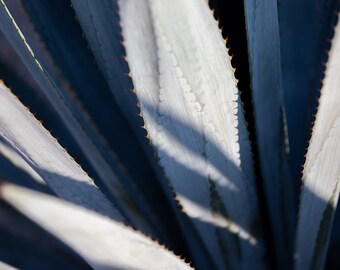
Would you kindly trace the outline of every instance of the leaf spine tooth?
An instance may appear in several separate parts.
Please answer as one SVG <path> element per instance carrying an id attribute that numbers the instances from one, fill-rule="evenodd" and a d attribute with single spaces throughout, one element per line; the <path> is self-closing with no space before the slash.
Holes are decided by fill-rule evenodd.
<path id="1" fill-rule="evenodd" d="M 229 55 L 229 54 L 228 52 L 229 59 L 231 62 L 233 58 L 233 54 Z M 229 52 L 229 49 L 226 50 Z"/>

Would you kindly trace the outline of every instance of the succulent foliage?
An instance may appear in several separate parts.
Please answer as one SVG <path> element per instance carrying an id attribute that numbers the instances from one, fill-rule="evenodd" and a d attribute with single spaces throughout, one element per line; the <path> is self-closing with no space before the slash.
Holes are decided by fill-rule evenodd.
<path id="1" fill-rule="evenodd" d="M 340 240 L 340 214 L 335 212 L 339 196 L 340 152 L 340 97 L 337 90 L 340 86 L 340 24 L 338 20 L 339 0 L 295 1 L 149 0 L 0 0 L 0 232 L 0 268 L 43 269 L 293 269 L 336 269 Z"/>

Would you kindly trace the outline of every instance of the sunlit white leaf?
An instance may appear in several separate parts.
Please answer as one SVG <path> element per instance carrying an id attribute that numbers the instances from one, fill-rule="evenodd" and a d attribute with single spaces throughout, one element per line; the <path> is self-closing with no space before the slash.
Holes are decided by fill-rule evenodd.
<path id="1" fill-rule="evenodd" d="M 295 269 L 321 269 L 323 266 L 328 245 L 331 226 L 339 194 L 339 180 L 340 168 L 339 164 L 340 156 L 340 94 L 339 90 L 340 84 L 340 22 L 335 26 L 335 35 L 332 42 L 332 47 L 329 53 L 329 58 L 323 87 L 322 89 L 319 107 L 308 151 L 303 173 L 303 186 L 300 201 L 296 247 L 296 262 Z"/>
<path id="2" fill-rule="evenodd" d="M 95 269 L 161 269 L 165 270 L 186 269 L 192 269 L 184 262 L 158 244 L 152 241 L 141 234 L 127 227 L 120 223 L 79 207 L 54 198 L 53 197 L 8 184 L 2 183 L 0 190 L 0 197 L 31 219 L 75 250 L 81 256 Z"/>
<path id="3" fill-rule="evenodd" d="M 245 269 L 255 265 L 259 268 L 263 267 L 262 256 L 262 238 L 254 234 L 256 218 L 258 211 L 255 193 L 249 142 L 235 79 L 226 46 L 214 19 L 205 1 L 131 1 L 120 1 L 123 33 L 132 76 L 151 141 L 155 148 L 162 166 L 176 193 L 185 213 L 191 218 L 219 269 L 226 267 Z M 133 14 L 139 23 L 130 21 Z"/>
<path id="4" fill-rule="evenodd" d="M 118 220 L 122 220 L 120 215 L 107 200 L 94 184 L 92 180 L 87 175 L 80 167 L 42 126 L 34 117 L 1 82 L 0 85 L 0 137 L 18 153 L 40 176 L 55 192 L 59 196 L 65 199 L 84 206 L 104 214 Z"/>

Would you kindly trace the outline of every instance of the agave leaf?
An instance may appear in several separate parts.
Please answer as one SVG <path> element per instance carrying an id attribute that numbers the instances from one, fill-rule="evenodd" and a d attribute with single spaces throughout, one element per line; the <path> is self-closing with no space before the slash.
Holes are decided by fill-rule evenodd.
<path id="1" fill-rule="evenodd" d="M 35 223 L 33 222 L 7 203 L 0 199 L 0 261 L 3 259 L 3 264 L 0 262 L 0 269 L 6 269 L 5 266 L 21 269 L 35 269 L 39 270 L 46 269 L 92 269 L 80 256 L 64 243 Z"/>
<path id="2" fill-rule="evenodd" d="M 252 165 L 250 161 L 250 147 L 241 108 L 238 99 L 239 95 L 226 47 L 207 4 L 203 1 L 148 1 L 121 1 L 122 24 L 125 43 L 133 80 L 151 141 L 160 159 L 160 163 L 172 185 L 184 212 L 191 218 L 219 270 L 227 267 L 245 269 L 256 265 L 259 269 L 264 266 L 261 260 L 263 255 L 261 236 L 255 234 L 256 217 L 258 210 L 254 187 Z M 140 25 L 129 20 L 133 14 Z"/>
<path id="3" fill-rule="evenodd" d="M 0 193 L 1 198 L 48 231 L 57 237 L 72 248 L 90 264 L 94 269 L 191 269 L 187 264 L 156 243 L 118 222 L 106 218 L 100 215 L 49 196 L 8 184 L 1 184 Z"/>
<path id="4" fill-rule="evenodd" d="M 336 0 L 308 1 L 299 1 L 289 0 L 287 1 L 281 1 L 278 6 L 279 18 L 282 64 L 283 94 L 287 117 L 288 132 L 290 144 L 292 167 L 295 178 L 300 179 L 301 175 L 301 168 L 304 162 L 304 158 L 310 137 L 310 129 L 317 105 L 318 89 L 320 87 L 319 76 L 319 71 L 317 67 L 324 52 L 324 41 L 328 37 L 332 14 Z M 300 185 L 297 180 L 296 186 Z"/>
<path id="5" fill-rule="evenodd" d="M 143 125 L 142 120 L 138 115 L 138 109 L 136 106 L 137 100 L 135 95 L 131 91 L 133 88 L 127 63 L 124 59 L 125 53 L 122 41 L 121 30 L 119 24 L 118 7 L 116 1 L 104 0 L 94 2 L 89 0 L 71 0 L 72 4 L 78 19 L 96 59 L 99 67 L 105 77 L 116 100 L 122 111 L 131 124 L 136 133 L 140 135 L 143 133 L 139 127 Z"/>
<path id="6" fill-rule="evenodd" d="M 133 225 L 147 232 L 152 231 L 142 215 L 127 193 L 117 177 L 105 159 L 98 146 L 96 137 L 87 126 L 85 121 L 54 80 L 37 56 L 16 23 L 4 1 L 1 0 L 0 11 L 0 27 L 6 37 L 15 49 L 22 60 L 48 98 L 51 103 L 62 118 L 79 145 L 99 175 L 115 198 L 115 202 L 120 211 L 124 214 Z"/>
<path id="7" fill-rule="evenodd" d="M 103 0 L 95 2 L 87 0 L 71 0 L 72 4 L 78 19 L 95 57 L 99 67 L 106 79 L 110 87 L 112 93 L 126 118 L 130 123 L 132 129 L 137 136 L 141 145 L 146 153 L 151 164 L 156 172 L 157 169 L 154 163 L 154 154 L 145 139 L 145 126 L 138 107 L 139 105 L 131 79 L 131 73 L 128 66 L 120 24 L 119 11 L 117 1 Z"/>
<path id="8" fill-rule="evenodd" d="M 157 90 L 159 86 L 158 79 L 158 61 L 156 52 L 157 50 L 156 42 L 153 31 L 153 25 L 151 15 L 151 11 L 147 0 L 138 1 L 119 1 L 119 8 L 122 25 L 124 40 L 129 58 L 129 63 L 133 73 L 133 80 L 138 89 L 149 89 L 143 92 L 143 99 L 150 99 L 149 102 L 153 104 L 158 101 L 158 97 L 151 92 Z M 213 268 L 211 258 L 207 255 L 207 251 L 204 246 L 202 241 L 198 235 L 196 230 L 191 221 L 186 215 L 178 211 L 178 206 L 173 199 L 173 193 L 167 192 L 168 179 L 161 178 L 165 193 L 172 206 L 178 222 L 184 232 L 184 236 L 188 244 L 196 266 L 203 269 L 209 269 Z M 143 110 L 143 117 L 147 119 L 152 119 L 147 110 Z M 138 43 L 138 47 L 132 45 Z M 140 106 L 145 106 L 142 102 Z M 139 92 L 137 96 L 141 97 Z M 134 18 L 132 21 L 130 18 Z M 149 134 L 147 135 L 151 139 Z"/>
<path id="9" fill-rule="evenodd" d="M 176 224 L 172 222 L 173 217 L 169 212 L 168 205 L 159 182 L 155 175 L 154 171 L 128 122 L 122 113 L 97 65 L 93 64 L 93 56 L 86 40 L 82 35 L 81 27 L 74 17 L 74 11 L 70 6 L 69 1 L 58 0 L 54 1 L 22 1 L 36 29 L 45 43 L 55 62 L 63 73 L 63 77 L 67 79 L 71 84 L 74 96 L 72 99 L 77 101 L 82 112 L 88 114 L 93 126 L 103 141 L 105 147 L 111 155 L 107 159 L 121 181 L 129 183 L 135 193 L 142 198 L 139 202 L 145 216 L 152 225 L 157 237 L 168 244 L 180 238 L 171 237 L 171 235 L 178 235 Z M 62 15 L 63 20 L 59 21 Z"/>
<path id="10" fill-rule="evenodd" d="M 334 212 L 338 200 L 339 192 L 339 178 L 340 168 L 338 164 L 340 149 L 340 118 L 339 93 L 338 89 L 340 84 L 339 66 L 340 52 L 340 24 L 337 23 L 331 49 L 329 53 L 329 58 L 324 82 L 319 103 L 319 107 L 304 167 L 302 192 L 300 200 L 300 205 L 297 234 L 296 249 L 296 269 L 322 269 L 325 259 Z"/>
<path id="11" fill-rule="evenodd" d="M 58 196 L 92 209 L 118 220 L 122 220 L 121 216 L 110 204 L 88 176 L 79 166 L 40 124 L 1 82 L 0 87 L 1 104 L 0 109 L 0 137 L 14 149 L 28 163 L 55 192 Z"/>
<path id="12" fill-rule="evenodd" d="M 138 143 L 129 126 L 112 96 L 105 80 L 98 69 L 93 63 L 93 56 L 88 48 L 87 42 L 82 36 L 81 29 L 74 17 L 74 12 L 70 5 L 69 1 L 58 0 L 56 1 L 41 1 L 22 1 L 23 5 L 27 8 L 30 17 L 56 63 L 60 68 L 64 76 L 71 84 L 74 91 L 75 98 L 82 106 L 92 120 L 93 124 L 98 129 L 107 147 L 114 151 L 113 155 L 117 163 L 121 163 L 122 169 L 127 176 L 120 175 L 120 177 L 133 177 L 137 178 L 136 183 L 143 182 L 144 186 L 149 182 L 144 180 L 154 177 L 150 174 L 151 169 L 145 158 L 145 154 Z M 134 151 L 134 158 L 129 154 Z M 147 186 L 150 188 L 146 192 L 152 190 L 151 186 Z M 64 19 L 60 22 L 60 16 Z M 116 165 L 110 163 L 111 167 Z"/>
<path id="13" fill-rule="evenodd" d="M 263 181 L 263 186 L 266 197 L 266 204 L 268 208 L 269 222 L 273 232 L 276 262 L 279 269 L 285 269 L 289 268 L 290 256 L 293 240 L 295 213 L 295 202 L 292 183 L 291 173 L 287 157 L 289 151 L 288 146 L 285 122 L 285 113 L 283 105 L 279 32 L 277 8 L 277 1 L 258 1 L 244 0 L 245 8 L 251 81 L 251 86 L 253 95 L 254 111 L 255 120 L 259 153 L 259 158 Z"/>
<path id="14" fill-rule="evenodd" d="M 163 173 L 155 161 L 154 153 L 148 142 L 145 138 L 145 131 L 139 127 L 146 128 L 141 117 L 140 111 L 137 107 L 138 103 L 130 76 L 129 68 L 127 64 L 120 24 L 117 2 L 115 1 L 103 0 L 95 2 L 86 0 L 87 1 L 71 0 L 72 4 L 78 19 L 98 64 L 100 69 L 104 75 L 117 102 L 126 118 L 130 122 L 132 130 L 134 131 L 150 162 L 159 179 L 164 179 Z M 163 181 L 161 184 L 166 197 L 173 199 L 167 182 Z M 178 209 L 174 209 L 174 205 L 171 201 L 172 211 L 179 217 Z M 185 220 L 185 226 L 190 225 Z M 179 222 L 182 223 L 181 219 Z"/>
<path id="15" fill-rule="evenodd" d="M 53 191 L 46 184 L 39 174 L 12 148 L 1 139 L 0 140 L 0 179 L 30 188 L 38 191 L 47 193 L 53 195 Z"/>
<path id="16" fill-rule="evenodd" d="M 34 25 L 57 66 L 61 69 L 62 75 L 70 84 L 72 89 L 67 89 L 66 92 L 75 102 L 78 107 L 86 117 L 96 131 L 105 147 L 110 147 L 111 153 L 115 162 L 110 162 L 110 166 L 114 168 L 121 178 L 129 178 L 137 171 L 145 178 L 146 176 L 141 173 L 142 168 L 146 171 L 146 166 L 143 161 L 145 159 L 138 143 L 132 133 L 124 117 L 121 113 L 109 90 L 101 73 L 93 62 L 93 56 L 89 49 L 86 41 L 82 36 L 80 26 L 74 17 L 74 13 L 70 5 L 69 1 L 22 1 L 22 3 L 27 10 Z M 129 153 L 135 151 L 136 158 L 132 159 Z M 123 166 L 121 158 L 126 162 Z M 126 165 L 134 168 L 134 172 L 130 167 L 126 168 Z M 63 21 L 58 20 L 63 15 Z M 122 136 L 125 140 L 121 140 Z M 106 159 L 110 160 L 110 156 Z"/>
<path id="17" fill-rule="evenodd" d="M 40 119 L 47 130 L 50 130 L 52 135 L 57 138 L 59 142 L 63 147 L 68 149 L 68 153 L 72 156 L 75 157 L 85 170 L 96 179 L 100 179 L 79 147 L 77 143 L 63 122 L 63 121 L 54 109 L 39 86 L 24 65 L 19 57 L 0 31 L 0 44 L 1 48 L 0 53 L 0 73 L 4 79 L 6 77 L 6 83 L 11 89 L 14 95 L 18 96 L 21 102 L 27 106 L 37 119 Z M 98 185 L 103 186 L 102 181 L 97 181 Z"/>

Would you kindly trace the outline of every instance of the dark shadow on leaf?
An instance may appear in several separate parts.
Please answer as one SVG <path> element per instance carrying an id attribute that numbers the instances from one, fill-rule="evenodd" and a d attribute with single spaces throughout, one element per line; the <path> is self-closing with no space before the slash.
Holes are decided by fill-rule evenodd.
<path id="1" fill-rule="evenodd" d="M 226 194 L 231 194 L 236 192 L 242 192 L 237 184 L 241 179 L 234 177 L 239 177 L 240 169 L 223 153 L 216 144 L 205 137 L 205 143 L 210 143 L 210 146 L 215 154 L 217 162 L 210 164 L 213 166 L 227 178 L 234 180 L 235 186 L 235 190 L 231 190 L 226 186 L 221 186 L 218 182 L 215 186 L 219 186 L 219 192 L 223 192 Z M 201 185 L 196 181 L 209 181 L 194 171 L 189 168 L 184 168 L 184 165 L 180 163 L 174 158 L 168 156 L 167 153 L 159 149 L 159 155 L 165 157 L 167 161 L 173 164 L 172 168 L 181 168 L 190 171 L 191 179 L 182 179 L 187 181 L 188 186 Z M 176 122 L 176 128 L 190 132 L 194 137 L 203 138 L 202 132 L 194 128 L 188 124 L 177 118 L 175 119 L 171 116 L 162 114 L 164 115 L 161 116 Z M 194 219 L 200 225 L 198 226 L 207 228 L 207 230 L 222 230 L 224 234 L 229 234 L 236 237 L 236 242 L 242 243 L 247 245 L 251 244 L 246 240 L 241 238 L 234 233 L 232 233 L 226 228 L 222 228 L 216 227 L 212 224 L 202 220 Z M 215 212 L 211 209 L 206 209 L 206 205 L 201 205 L 201 201 L 199 200 L 199 196 L 194 196 L 194 188 L 188 188 L 185 192 L 182 191 L 177 194 L 182 196 L 201 207 L 213 212 L 213 214 L 223 216 L 220 212 Z M 182 141 L 177 132 L 164 126 L 166 133 L 179 143 L 180 143 L 183 148 L 191 152 L 195 155 L 199 155 L 193 145 Z M 263 222 L 259 216 L 258 219 L 253 221 L 252 231 L 248 233 L 256 238 L 263 237 L 261 222 Z M 159 115 L 159 111 L 149 104 L 144 104 L 144 110 L 148 111 L 148 114 L 154 117 L 153 121 L 157 121 L 156 117 Z M 240 140 L 241 156 L 242 154 L 243 145 L 244 141 Z M 243 224 L 236 224 L 239 228 L 243 229 Z M 264 258 L 262 259 L 265 261 L 268 259 Z M 223 218 L 229 218 L 228 216 Z"/>
<path id="2" fill-rule="evenodd" d="M 101 132 L 106 131 L 105 136 L 114 138 L 113 142 L 120 150 L 126 167 L 129 168 L 128 174 L 133 174 L 136 179 L 139 173 L 133 172 L 134 166 L 138 166 L 138 171 L 142 172 L 145 168 L 146 172 L 140 173 L 145 177 L 144 182 L 137 183 L 143 192 L 144 196 L 146 195 L 149 202 L 151 202 L 150 206 L 156 208 L 160 217 L 160 221 L 165 224 L 174 224 L 176 219 L 169 209 L 166 201 L 159 198 L 163 193 L 157 194 L 158 188 L 153 189 L 153 186 L 148 181 L 148 177 L 154 177 L 154 173 L 144 159 L 144 155 L 134 153 L 134 147 L 129 147 L 133 136 L 125 137 L 124 134 L 116 135 L 117 127 L 113 124 L 108 129 L 107 123 L 110 119 L 105 118 L 100 124 Z M 1 76 L 5 76 L 5 79 L 9 79 L 18 93 L 22 96 L 25 104 L 34 104 L 33 106 L 39 113 L 38 119 L 44 119 L 46 127 L 53 130 L 53 134 L 57 134 L 61 139 L 61 144 L 67 147 L 72 156 L 77 156 L 83 166 L 88 173 L 96 179 L 100 180 L 94 172 L 91 166 L 81 152 L 72 136 L 68 134 L 61 121 L 51 109 L 47 103 L 44 106 L 45 100 L 41 97 L 39 97 L 39 93 L 30 90 L 26 91 L 27 86 L 24 79 L 18 84 L 16 73 L 17 69 L 13 67 L 9 68 L 4 65 L 0 65 Z M 216 160 L 222 160 L 225 162 L 218 162 L 212 165 L 222 172 L 226 178 L 232 179 L 237 174 L 239 170 L 232 161 L 221 152 L 218 146 L 210 142 L 211 146 L 217 157 Z M 39 190 L 41 187 L 31 183 L 30 180 L 25 173 L 18 171 L 14 172 L 14 170 L 8 162 L 8 160 L 4 160 L 0 156 L 0 162 L 6 166 L 7 174 L 5 178 L 24 186 Z M 198 137 L 202 137 L 202 133 L 185 123 L 179 119 L 173 119 L 179 128 L 188 131 Z M 86 184 L 67 177 L 58 175 L 58 181 L 63 182 L 68 185 L 73 185 L 75 189 L 79 188 L 83 189 Z M 90 102 L 91 96 L 86 96 L 87 110 L 92 112 L 95 117 L 101 116 L 103 114 L 97 114 L 94 110 L 101 110 L 99 98 L 95 105 Z M 181 143 L 183 147 L 192 152 L 195 152 L 191 145 L 180 140 L 174 130 L 169 129 L 165 131 L 175 139 Z M 260 221 L 255 223 L 252 234 L 261 235 L 261 217 L 258 217 Z M 193 179 L 186 179 L 189 185 L 195 185 L 195 181 L 200 181 L 201 177 L 197 173 L 192 172 Z M 214 230 L 218 229 L 213 224 L 200 220 L 195 220 L 202 226 Z M 199 204 L 201 203 L 193 197 L 191 192 L 186 192 L 178 195 L 180 195 Z M 213 264 L 208 256 L 202 253 L 202 257 L 206 256 L 206 266 L 202 269 L 214 269 Z M 171 235 L 170 238 L 174 238 L 178 244 L 183 240 L 181 236 L 175 234 L 176 230 L 170 231 Z M 80 79 L 85 74 L 81 72 L 73 75 L 77 77 L 78 88 L 82 86 Z M 153 107 L 148 104 L 147 109 L 151 115 L 157 115 L 158 111 Z M 168 157 L 166 158 L 178 167 L 184 166 L 174 158 Z M 104 186 L 99 184 L 100 188 L 105 192 L 112 202 L 116 199 L 111 197 Z M 41 170 L 40 173 L 45 177 L 49 175 L 56 176 L 53 173 Z M 10 240 L 16 239 L 14 234 L 8 234 Z M 55 250 L 47 249 L 44 252 L 53 254 Z M 321 199 L 315 198 L 317 204 L 324 203 Z M 218 187 L 224 189 L 226 193 L 233 192 L 224 187 Z M 247 243 L 244 239 L 238 238 L 238 241 Z M 13 179 L 20 176 L 21 182 Z M 192 224 L 186 227 L 195 230 Z M 77 63 L 74 63 L 68 67 L 75 67 Z M 196 247 L 199 249 L 204 251 L 204 247 Z M 198 245 L 203 245 L 198 239 Z M 186 220 L 187 225 L 192 221 Z M 11 252 L 16 252 L 14 247 Z M 118 145 L 124 141 L 124 145 Z M 156 205 L 152 205 L 156 202 L 160 202 Z M 3 58 L 0 63 L 4 63 Z M 237 225 L 242 227 L 242 223 Z M 6 255 L 11 256 L 10 252 Z M 206 209 L 208 212 L 212 209 Z M 105 93 L 101 92 L 105 97 Z M 111 109 L 108 113 L 112 113 Z M 163 211 L 163 215 L 159 214 Z M 29 256 L 29 252 L 25 255 Z M 11 59 L 12 63 L 15 60 Z M 142 131 L 139 135 L 142 136 Z M 138 164 L 139 159 L 141 163 Z M 223 231 L 230 233 L 226 230 Z"/>
<path id="3" fill-rule="evenodd" d="M 0 179 L 4 180 L 11 183 L 27 188 L 47 194 L 55 196 L 54 192 L 46 185 L 43 184 L 38 182 L 31 177 L 28 173 L 21 169 L 16 166 L 12 163 L 5 157 L 1 154 L 1 150 L 0 153 Z M 1 139 L 0 137 L 0 141 L 1 143 Z"/>
<path id="4" fill-rule="evenodd" d="M 138 141 L 132 131 L 118 107 L 106 83 L 97 66 L 93 63 L 93 56 L 90 49 L 86 48 L 87 42 L 81 35 L 81 29 L 74 17 L 74 13 L 68 1 L 59 1 L 39 1 L 35 2 L 23 1 L 32 16 L 32 21 L 42 36 L 47 48 L 54 58 L 55 62 L 63 72 L 64 79 L 70 83 L 76 94 L 72 99 L 81 102 L 80 112 L 89 115 L 92 120 L 91 127 L 98 130 L 100 134 L 105 139 L 107 144 L 100 144 L 100 151 L 128 192 L 137 203 L 153 227 L 155 232 L 154 236 L 180 252 L 186 254 L 185 247 L 177 239 L 181 233 L 176 223 L 172 222 L 171 206 L 165 196 L 154 171 L 148 160 L 147 155 L 152 156 L 152 150 L 145 155 L 139 141 L 143 141 L 148 149 L 147 140 L 143 138 L 146 132 L 138 127 L 140 140 Z M 67 151 L 79 163 L 111 201 L 115 200 L 88 160 L 79 148 L 75 139 L 70 133 L 63 121 L 43 95 L 41 90 L 29 74 L 20 60 L 6 40 L 0 35 L 0 42 L 5 53 L 0 54 L 0 74 L 5 80 L 6 84 L 13 87 L 13 92 L 20 98 L 21 102 L 30 108 L 32 113 L 36 113 L 37 119 L 42 120 L 45 128 L 52 131 L 52 135 L 60 140 L 59 142 Z M 38 22 L 41 18 L 44 22 L 43 26 Z M 141 126 L 143 124 L 142 119 L 138 117 Z M 167 235 L 176 235 L 177 237 L 167 237 Z M 64 89 L 66 94 L 73 94 Z M 128 95 L 135 95 L 127 91 Z M 28 39 L 31 33 L 27 33 Z M 60 22 L 60 17 L 64 18 Z M 47 26 L 49 30 L 45 31 Z"/>

